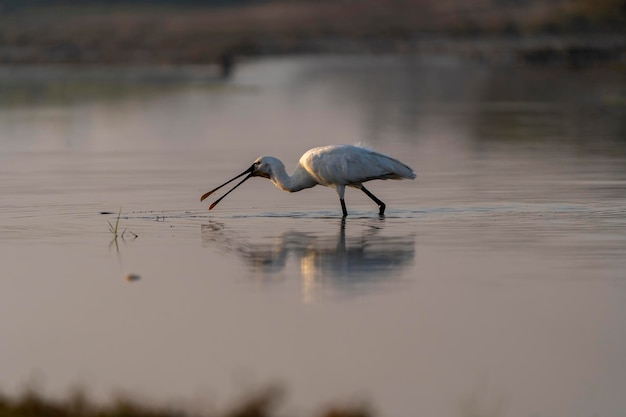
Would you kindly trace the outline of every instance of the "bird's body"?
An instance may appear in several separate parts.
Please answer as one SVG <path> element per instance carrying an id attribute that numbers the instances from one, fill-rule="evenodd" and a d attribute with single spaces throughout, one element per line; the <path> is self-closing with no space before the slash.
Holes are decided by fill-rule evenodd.
<path id="1" fill-rule="evenodd" d="M 331 145 L 311 149 L 303 154 L 293 174 L 289 176 L 286 171 L 283 163 L 275 157 L 267 156 L 258 158 L 250 168 L 226 183 L 202 196 L 201 201 L 218 189 L 232 181 L 247 173 L 248 176 L 227 193 L 223 197 L 250 177 L 259 176 L 270 179 L 278 188 L 290 192 L 294 192 L 320 185 L 335 188 L 339 196 L 344 218 L 347 214 L 344 198 L 346 186 L 360 189 L 379 205 L 379 215 L 384 215 L 385 204 L 368 191 L 362 184 L 368 181 L 378 179 L 413 179 L 417 176 L 410 167 L 395 159 L 362 146 L 346 145 Z M 222 198 L 211 204 L 211 210 Z"/>

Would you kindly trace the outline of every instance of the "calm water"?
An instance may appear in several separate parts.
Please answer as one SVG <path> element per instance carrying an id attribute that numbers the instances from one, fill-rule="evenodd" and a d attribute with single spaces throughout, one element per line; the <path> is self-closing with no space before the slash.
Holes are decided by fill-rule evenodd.
<path id="1" fill-rule="evenodd" d="M 403 57 L 305 57 L 242 63 L 233 81 L 218 84 L 206 68 L 135 70 L 39 68 L 0 68 L 0 390 L 17 393 L 29 380 L 43 380 L 43 392 L 61 396 L 78 383 L 102 399 L 121 390 L 153 399 L 224 406 L 246 390 L 276 382 L 288 388 L 287 410 L 304 413 L 335 402 L 365 401 L 381 416 L 619 416 L 626 410 L 626 325 L 626 73 L 607 70 L 492 68 L 441 57 L 427 60 Z M 320 187 L 290 195 L 261 179 L 251 180 L 208 213 L 200 195 L 248 167 L 259 154 L 281 157 L 290 172 L 303 152 L 321 144 L 362 142 L 403 160 L 419 173 L 416 181 L 373 182 L 368 188 L 388 204 L 387 216 L 380 220 L 371 201 L 358 190 L 347 190 L 348 219 L 342 223 L 336 192 Z M 115 240 L 108 229 L 120 210 L 119 230 L 127 233 Z"/>

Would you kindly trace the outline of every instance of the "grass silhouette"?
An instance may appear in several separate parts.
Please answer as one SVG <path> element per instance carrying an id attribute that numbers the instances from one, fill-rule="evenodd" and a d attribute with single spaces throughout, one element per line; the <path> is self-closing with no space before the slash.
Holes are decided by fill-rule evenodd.
<path id="1" fill-rule="evenodd" d="M 80 388 L 64 399 L 51 399 L 44 396 L 35 389 L 27 388 L 19 395 L 11 397 L 0 392 L 0 417 L 271 417 L 279 415 L 276 411 L 284 396 L 284 390 L 277 386 L 270 386 L 259 390 L 243 398 L 235 405 L 224 411 L 216 413 L 207 413 L 189 412 L 175 407 L 151 405 L 131 398 L 127 396 L 117 398 L 106 404 L 97 404 L 92 400 Z M 362 405 L 328 407 L 312 417 L 373 417 L 367 407 Z M 280 416 L 286 416 L 283 411 Z"/>

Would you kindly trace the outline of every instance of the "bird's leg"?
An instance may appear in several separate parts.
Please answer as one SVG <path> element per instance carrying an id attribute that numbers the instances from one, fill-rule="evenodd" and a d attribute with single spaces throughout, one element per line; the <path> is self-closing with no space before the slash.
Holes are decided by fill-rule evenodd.
<path id="1" fill-rule="evenodd" d="M 345 194 L 345 185 L 336 185 L 335 188 L 340 200 L 341 205 L 343 214 L 343 218 L 347 217 L 348 214 L 344 198 Z"/>
<path id="2" fill-rule="evenodd" d="M 383 216 L 386 206 L 384 202 L 379 199 L 368 190 L 362 185 L 361 184 L 360 188 L 363 192 L 375 202 L 379 207 L 379 215 Z"/>

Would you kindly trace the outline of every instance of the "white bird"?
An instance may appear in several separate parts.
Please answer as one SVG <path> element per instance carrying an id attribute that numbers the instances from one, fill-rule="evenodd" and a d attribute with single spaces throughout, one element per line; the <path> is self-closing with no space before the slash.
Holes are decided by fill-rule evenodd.
<path id="1" fill-rule="evenodd" d="M 384 215 L 386 205 L 363 186 L 364 182 L 377 179 L 413 179 L 417 177 L 412 169 L 398 160 L 364 147 L 349 145 L 331 145 L 311 149 L 303 154 L 292 176 L 288 175 L 282 162 L 277 158 L 270 156 L 259 157 L 250 168 L 218 187 L 204 194 L 199 201 L 202 201 L 219 189 L 243 175 L 248 174 L 245 178 L 221 197 L 210 205 L 209 210 L 213 208 L 227 195 L 251 177 L 257 176 L 270 179 L 278 188 L 290 192 L 294 192 L 320 185 L 335 188 L 339 197 L 344 218 L 348 215 L 344 199 L 345 190 L 346 186 L 360 189 L 379 206 L 379 215 Z"/>

